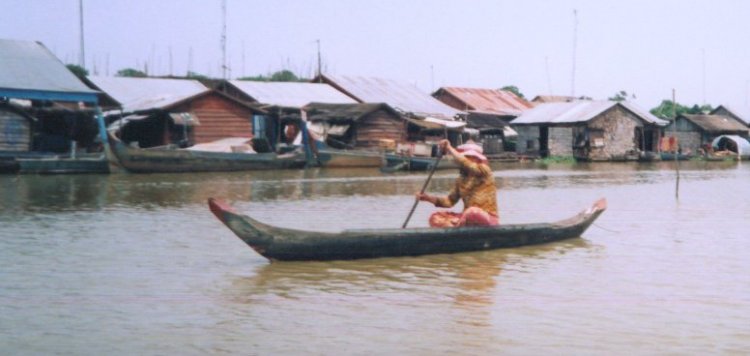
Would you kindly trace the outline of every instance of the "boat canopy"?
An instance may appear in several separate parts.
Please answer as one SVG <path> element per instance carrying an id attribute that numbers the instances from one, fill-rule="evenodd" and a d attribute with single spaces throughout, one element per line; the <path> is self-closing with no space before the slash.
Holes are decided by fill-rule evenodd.
<path id="1" fill-rule="evenodd" d="M 712 140 L 712 146 L 714 150 L 729 150 L 737 153 L 741 157 L 750 157 L 750 143 L 748 140 L 737 135 L 721 135 Z"/>

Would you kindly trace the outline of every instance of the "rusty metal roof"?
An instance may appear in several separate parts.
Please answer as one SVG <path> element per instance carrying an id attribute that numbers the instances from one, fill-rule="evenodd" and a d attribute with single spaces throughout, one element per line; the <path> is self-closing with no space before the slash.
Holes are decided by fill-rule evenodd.
<path id="1" fill-rule="evenodd" d="M 392 80 L 379 78 L 352 76 L 326 75 L 321 78 L 326 82 L 362 103 L 385 103 L 400 111 L 424 117 L 432 117 L 452 121 L 456 115 L 465 114 L 441 102 L 413 85 Z"/>
<path id="2" fill-rule="evenodd" d="M 6 96 L 11 98 L 62 101 L 79 101 L 96 102 L 98 92 L 90 89 L 82 82 L 57 58 L 41 42 L 0 39 L 0 96 Z"/>
<path id="3" fill-rule="evenodd" d="M 299 108 L 312 102 L 339 104 L 352 104 L 358 102 L 325 83 L 276 82 L 266 82 L 252 81 L 232 80 L 228 82 L 261 104 L 265 104 L 286 107 L 295 107 Z"/>
<path id="4" fill-rule="evenodd" d="M 696 125 L 706 132 L 715 134 L 738 133 L 748 133 L 748 127 L 729 117 L 720 115 L 696 115 L 684 114 L 679 116 L 684 118 Z"/>
<path id="5" fill-rule="evenodd" d="M 89 81 L 121 104 L 123 112 L 132 112 L 165 108 L 197 95 L 211 90 L 196 80 L 153 78 L 111 77 L 88 77 Z"/>
<path id="6" fill-rule="evenodd" d="M 580 101 L 546 103 L 540 104 L 510 122 L 514 125 L 558 124 L 576 123 L 585 122 L 593 119 L 605 111 L 615 106 L 620 105 L 632 112 L 647 123 L 655 124 L 661 126 L 668 124 L 668 122 L 658 118 L 634 104 L 629 102 L 578 100 Z"/>
<path id="7" fill-rule="evenodd" d="M 508 91 L 497 89 L 464 88 L 456 87 L 441 87 L 433 96 L 438 96 L 443 93 L 447 93 L 463 103 L 466 107 L 466 111 L 488 114 L 492 114 L 504 116 L 519 116 L 525 111 L 533 107 L 532 104 L 514 94 Z"/>

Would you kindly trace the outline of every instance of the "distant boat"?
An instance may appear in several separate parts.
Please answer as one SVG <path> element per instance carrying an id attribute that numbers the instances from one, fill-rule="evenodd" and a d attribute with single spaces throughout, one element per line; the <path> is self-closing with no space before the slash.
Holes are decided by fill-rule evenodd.
<path id="1" fill-rule="evenodd" d="M 37 174 L 105 174 L 110 173 L 109 162 L 104 153 L 90 154 L 79 154 L 75 156 L 67 154 L 52 154 L 32 152 L 24 154 L 17 153 L 15 157 L 3 157 L 0 161 L 0 173 Z"/>
<path id="2" fill-rule="evenodd" d="M 381 170 L 385 172 L 400 171 L 426 171 L 432 169 L 432 168 L 436 161 L 436 157 L 407 156 L 396 154 L 386 154 L 385 157 L 386 163 Z M 437 169 L 457 169 L 458 167 L 457 163 L 450 157 L 443 157 L 438 164 Z"/>
<path id="3" fill-rule="evenodd" d="M 660 156 L 662 161 L 674 161 L 675 159 L 675 153 L 673 152 L 661 151 Z M 676 159 L 679 160 L 688 160 L 693 159 L 694 155 L 690 153 L 678 153 Z"/>
<path id="4" fill-rule="evenodd" d="M 304 154 L 300 152 L 293 152 L 284 154 L 270 153 L 224 152 L 206 150 L 182 149 L 171 146 L 165 146 L 150 148 L 136 148 L 128 146 L 114 135 L 110 134 L 110 144 L 115 155 L 122 167 L 131 172 L 140 173 L 193 172 L 211 172 L 303 168 L 306 163 Z"/>
<path id="5" fill-rule="evenodd" d="M 317 163 L 319 163 L 321 167 L 330 168 L 343 168 L 347 167 L 351 168 L 358 167 L 380 167 L 383 165 L 384 157 L 383 153 L 377 151 L 359 150 L 352 150 L 329 148 L 319 148 L 316 155 L 317 157 Z"/>

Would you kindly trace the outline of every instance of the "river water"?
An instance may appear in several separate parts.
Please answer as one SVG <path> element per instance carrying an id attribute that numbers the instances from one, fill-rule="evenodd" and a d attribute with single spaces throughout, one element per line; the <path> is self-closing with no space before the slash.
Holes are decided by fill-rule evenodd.
<path id="1" fill-rule="evenodd" d="M 253 354 L 415 354 L 419 355 L 474 354 L 546 355 L 551 354 L 746 354 L 750 346 L 750 165 L 743 162 L 681 163 L 678 200 L 675 196 L 677 175 L 672 164 L 602 164 L 545 167 L 507 163 L 495 167 L 502 223 L 554 221 L 573 215 L 600 197 L 608 198 L 609 208 L 582 238 L 540 246 L 450 255 L 330 262 L 270 263 L 241 242 L 208 212 L 206 198 L 221 197 L 251 216 L 279 226 L 329 231 L 351 228 L 399 227 L 413 204 L 413 193 L 423 185 L 426 173 L 382 174 L 373 169 L 204 174 L 35 176 L 0 176 L 0 347 L 2 354 Z M 452 170 L 435 173 L 429 192 L 447 192 L 456 174 Z M 423 203 L 417 209 L 409 226 L 424 226 L 433 208 Z"/>

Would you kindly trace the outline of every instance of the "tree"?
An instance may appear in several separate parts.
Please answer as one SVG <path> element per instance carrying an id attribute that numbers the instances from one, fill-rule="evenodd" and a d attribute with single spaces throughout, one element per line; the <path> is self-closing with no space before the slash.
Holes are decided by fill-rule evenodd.
<path id="1" fill-rule="evenodd" d="M 304 82 L 308 79 L 300 78 L 296 74 L 289 70 L 280 70 L 282 71 L 277 71 L 267 76 L 261 75 L 246 77 L 239 78 L 239 80 L 258 81 L 285 82 Z"/>
<path id="2" fill-rule="evenodd" d="M 80 79 L 85 78 L 89 74 L 87 70 L 84 68 L 78 65 L 74 64 L 67 64 L 66 67 L 75 75 Z"/>
<path id="3" fill-rule="evenodd" d="M 663 119 L 670 119 L 676 116 L 684 114 L 705 114 L 710 112 L 714 109 L 710 104 L 700 105 L 696 104 L 691 107 L 678 103 L 674 104 L 671 100 L 663 100 L 660 105 L 650 110 L 651 113 L 656 116 Z"/>
<path id="4" fill-rule="evenodd" d="M 119 77 L 147 77 L 146 73 L 143 72 L 136 69 L 130 68 L 126 68 L 118 71 L 115 75 Z"/>
<path id="5" fill-rule="evenodd" d="M 199 80 L 204 79 L 209 79 L 207 76 L 196 72 L 190 71 L 188 71 L 186 77 L 186 78 Z"/>
<path id="6" fill-rule="evenodd" d="M 689 108 L 685 106 L 678 103 L 675 103 L 670 100 L 663 100 L 660 105 L 650 110 L 651 113 L 656 116 L 663 119 L 669 119 L 689 112 Z"/>
<path id="7" fill-rule="evenodd" d="M 628 97 L 631 96 L 635 99 L 635 95 L 629 95 L 626 91 L 622 90 L 618 91 L 613 97 L 608 98 L 609 101 L 618 101 L 616 102 L 624 101 L 628 100 Z"/>
<path id="8" fill-rule="evenodd" d="M 500 90 L 508 91 L 513 93 L 520 98 L 525 99 L 525 97 L 520 91 L 518 87 L 514 85 L 509 85 L 501 88 Z"/>
<path id="9" fill-rule="evenodd" d="M 709 104 L 700 105 L 696 104 L 689 109 L 687 113 L 690 114 L 707 114 L 713 111 L 713 107 Z"/>

